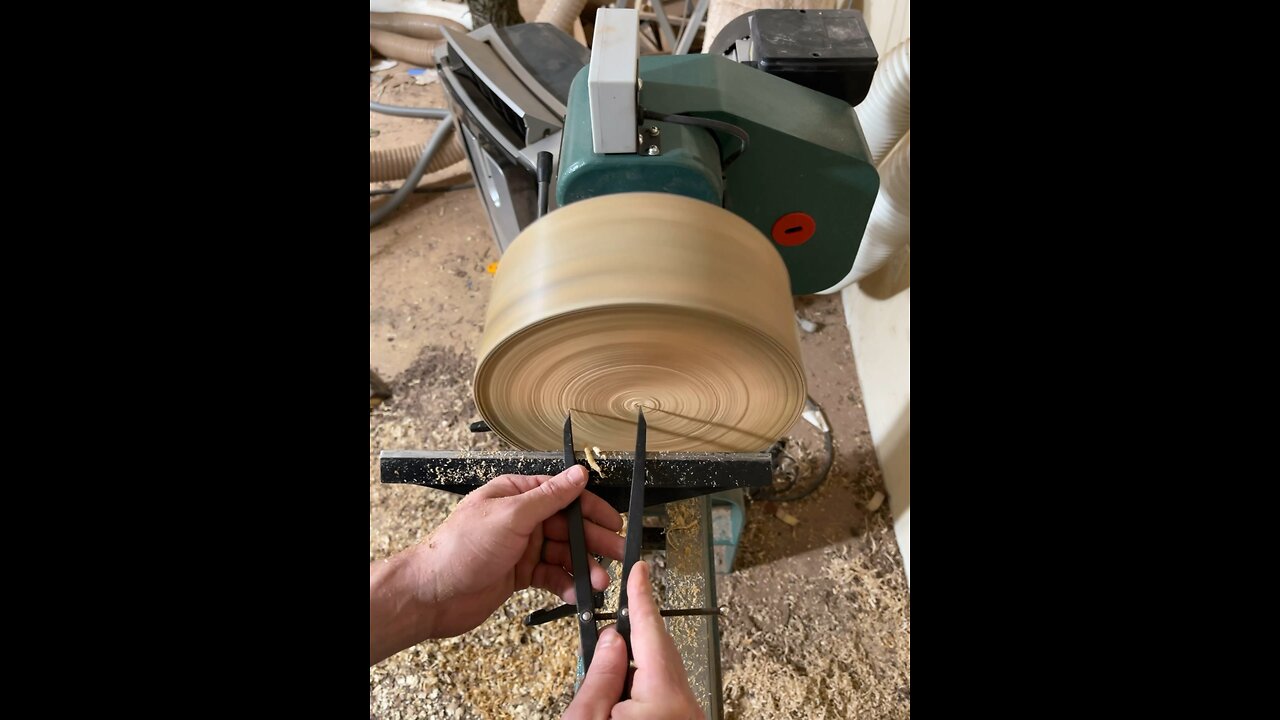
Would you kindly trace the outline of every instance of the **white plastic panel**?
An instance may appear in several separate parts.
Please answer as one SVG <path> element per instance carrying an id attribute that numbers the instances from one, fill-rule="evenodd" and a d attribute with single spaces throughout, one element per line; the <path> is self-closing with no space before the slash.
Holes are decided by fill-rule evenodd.
<path id="1" fill-rule="evenodd" d="M 637 146 L 638 18 L 638 10 L 601 8 L 597 10 L 588 78 L 589 101 L 594 152 L 602 154 L 619 153 L 636 153 Z"/>

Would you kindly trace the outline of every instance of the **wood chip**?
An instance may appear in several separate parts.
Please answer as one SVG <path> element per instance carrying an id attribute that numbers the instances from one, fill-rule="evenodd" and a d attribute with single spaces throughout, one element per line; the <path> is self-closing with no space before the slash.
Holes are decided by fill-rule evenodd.
<path id="1" fill-rule="evenodd" d="M 885 494 L 881 491 L 877 490 L 867 504 L 866 508 L 868 512 L 875 512 L 880 508 L 885 498 Z"/>
<path id="2" fill-rule="evenodd" d="M 595 458 L 595 455 L 599 454 L 599 449 L 592 446 L 584 446 L 584 455 L 588 464 L 601 478 L 605 478 L 605 474 Z"/>

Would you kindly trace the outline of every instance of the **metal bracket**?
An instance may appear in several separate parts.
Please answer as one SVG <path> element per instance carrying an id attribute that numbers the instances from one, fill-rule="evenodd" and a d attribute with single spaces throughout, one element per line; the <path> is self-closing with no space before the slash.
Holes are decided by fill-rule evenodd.
<path id="1" fill-rule="evenodd" d="M 648 123 L 639 127 L 637 134 L 638 139 L 637 154 L 649 156 L 657 156 L 661 154 L 661 130 L 656 124 Z"/>

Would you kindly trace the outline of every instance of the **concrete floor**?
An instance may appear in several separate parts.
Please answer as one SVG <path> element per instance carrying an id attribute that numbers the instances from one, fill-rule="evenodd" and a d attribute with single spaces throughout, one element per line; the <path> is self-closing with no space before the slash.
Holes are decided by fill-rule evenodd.
<path id="1" fill-rule="evenodd" d="M 866 507 L 883 483 L 872 447 L 839 296 L 797 298 L 797 313 L 821 326 L 800 336 L 811 396 L 824 408 L 833 429 L 837 459 L 826 483 L 813 495 L 794 503 L 751 502 L 734 574 L 718 579 L 719 600 L 728 611 L 721 624 L 726 716 L 742 718 L 803 717 L 906 718 L 910 713 L 909 596 L 886 502 L 873 512 Z M 381 449 L 493 447 L 493 440 L 467 432 L 465 424 L 479 417 L 472 402 L 470 382 L 492 275 L 485 268 L 499 256 L 475 189 L 414 195 L 388 220 L 370 232 L 370 364 L 392 387 L 396 397 L 370 416 L 370 561 L 421 541 L 457 501 L 447 493 L 415 487 L 380 485 L 376 459 Z M 370 669 L 370 717 L 556 717 L 571 698 L 576 637 L 563 622 L 529 630 L 519 625 L 520 615 L 553 602 L 548 592 L 525 590 L 478 629 L 460 638 L 420 645 Z M 435 122 L 371 114 L 372 149 L 423 141 Z M 401 85 L 380 98 L 388 104 L 443 107 L 441 87 Z M 789 435 L 803 446 L 810 461 L 821 454 L 821 435 L 801 420 Z"/>

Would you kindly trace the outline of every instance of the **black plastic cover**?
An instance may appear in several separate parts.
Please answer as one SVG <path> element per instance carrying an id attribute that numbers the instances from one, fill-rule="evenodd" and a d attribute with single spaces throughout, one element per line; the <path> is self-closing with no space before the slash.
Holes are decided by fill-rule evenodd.
<path id="1" fill-rule="evenodd" d="M 726 24 L 712 43 L 710 52 L 733 57 L 740 62 L 855 105 L 866 97 L 876 68 L 878 55 L 860 11 L 808 9 L 797 10 L 763 9 L 744 14 Z M 739 54 L 737 44 L 739 40 L 749 41 L 749 52 Z"/>
<path id="2" fill-rule="evenodd" d="M 575 76 L 590 59 L 590 51 L 567 34 L 554 26 L 546 23 L 526 23 L 496 28 L 497 32 L 507 47 L 528 72 L 562 103 L 567 105 L 570 85 Z"/>

